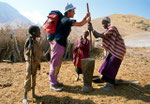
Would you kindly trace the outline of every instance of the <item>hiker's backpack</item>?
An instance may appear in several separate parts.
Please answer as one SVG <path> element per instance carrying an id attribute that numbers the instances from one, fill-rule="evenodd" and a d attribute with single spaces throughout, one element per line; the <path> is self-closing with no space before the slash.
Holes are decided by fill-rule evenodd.
<path id="1" fill-rule="evenodd" d="M 44 26 L 44 28 L 47 34 L 54 34 L 56 31 L 61 19 L 63 16 L 63 15 L 60 11 L 56 10 L 52 10 L 54 11 L 51 11 L 47 17 L 48 18 L 45 23 Z"/>

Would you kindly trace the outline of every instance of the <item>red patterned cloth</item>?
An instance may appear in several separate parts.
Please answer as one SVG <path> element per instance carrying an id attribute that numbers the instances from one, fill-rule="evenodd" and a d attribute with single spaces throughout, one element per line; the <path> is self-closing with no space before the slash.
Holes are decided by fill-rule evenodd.
<path id="1" fill-rule="evenodd" d="M 124 43 L 124 41 L 118 31 L 116 27 L 114 26 L 109 26 L 108 28 L 104 33 L 104 35 L 109 35 L 107 34 L 111 33 L 111 36 L 110 34 L 106 40 L 104 37 L 102 44 L 102 46 L 106 49 L 113 55 L 118 58 L 122 60 L 126 52 L 126 47 Z"/>
<path id="2" fill-rule="evenodd" d="M 80 41 L 77 42 L 79 43 L 77 43 L 73 52 L 73 64 L 76 66 L 77 63 L 77 68 L 81 68 L 81 59 L 86 58 L 90 57 L 89 56 L 89 40 L 87 39 L 83 39 L 82 41 L 82 45 Z M 77 60 L 78 58 L 78 63 L 76 62 Z M 79 47 L 80 44 L 80 49 Z"/>

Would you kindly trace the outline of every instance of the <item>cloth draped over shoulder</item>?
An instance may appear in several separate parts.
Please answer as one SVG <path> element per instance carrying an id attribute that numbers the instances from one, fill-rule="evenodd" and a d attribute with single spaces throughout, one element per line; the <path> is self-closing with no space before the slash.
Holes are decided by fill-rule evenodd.
<path id="1" fill-rule="evenodd" d="M 88 58 L 89 57 L 89 40 L 88 39 L 84 39 L 82 40 L 82 44 L 81 44 L 81 40 L 79 41 L 78 42 L 75 47 L 74 51 L 73 51 L 73 64 L 79 68 L 81 68 L 81 59 L 83 59 L 83 58 Z M 77 61 L 78 58 L 78 63 L 75 62 Z M 79 47 L 79 45 L 81 46 Z M 80 48 L 80 49 L 79 49 Z M 76 65 L 77 64 L 77 65 Z"/>
<path id="2" fill-rule="evenodd" d="M 104 35 L 108 35 L 109 32 L 113 33 L 107 37 L 109 38 L 105 39 L 104 37 L 102 44 L 102 46 L 106 49 L 113 55 L 118 58 L 122 60 L 126 52 L 126 47 L 124 41 L 121 36 L 116 27 L 114 26 L 109 26 L 108 28 L 104 33 Z"/>

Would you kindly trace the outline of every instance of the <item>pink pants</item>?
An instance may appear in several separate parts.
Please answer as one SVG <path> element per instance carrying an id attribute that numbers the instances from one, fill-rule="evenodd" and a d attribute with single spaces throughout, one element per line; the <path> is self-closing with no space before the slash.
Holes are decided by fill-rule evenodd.
<path id="1" fill-rule="evenodd" d="M 57 79 L 58 75 L 61 65 L 63 56 L 65 51 L 65 47 L 64 47 L 60 45 L 54 41 L 52 41 L 51 43 L 50 41 L 51 53 L 50 67 L 49 80 L 50 84 L 53 85 L 57 85 Z"/>

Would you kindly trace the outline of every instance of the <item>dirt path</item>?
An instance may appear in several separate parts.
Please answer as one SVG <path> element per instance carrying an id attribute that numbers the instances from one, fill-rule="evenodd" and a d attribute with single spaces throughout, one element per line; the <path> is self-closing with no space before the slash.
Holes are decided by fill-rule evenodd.
<path id="1" fill-rule="evenodd" d="M 149 47 L 150 49 L 150 32 L 145 32 L 143 33 L 138 33 L 133 35 L 129 35 L 125 37 L 124 38 L 126 46 L 133 47 Z"/>
<path id="2" fill-rule="evenodd" d="M 49 90 L 48 74 L 49 70 L 49 62 L 43 62 L 41 65 L 41 70 L 37 75 L 37 85 L 36 92 L 37 94 L 42 96 L 42 101 L 46 104 L 150 104 L 150 48 L 129 48 L 131 49 L 127 49 L 127 53 L 124 59 L 117 76 L 117 79 L 128 80 L 137 80 L 141 83 L 134 85 L 119 85 L 115 87 L 115 90 L 109 92 L 105 92 L 99 89 L 104 85 L 98 85 L 93 83 L 94 92 L 86 93 L 81 92 L 81 89 L 83 84 L 81 81 L 77 82 L 73 82 L 75 78 L 75 72 L 74 67 L 71 61 L 67 61 L 63 62 L 61 70 L 59 76 L 59 81 L 60 81 L 64 83 L 64 87 L 62 92 L 54 92 Z M 0 63 L 0 104 L 22 104 L 23 91 L 23 87 L 25 75 L 25 63 Z M 98 70 L 103 61 L 104 60 L 98 59 L 97 58 L 95 65 L 94 75 L 99 75 Z M 28 96 L 29 101 L 31 101 L 31 93 L 29 93 Z"/>

